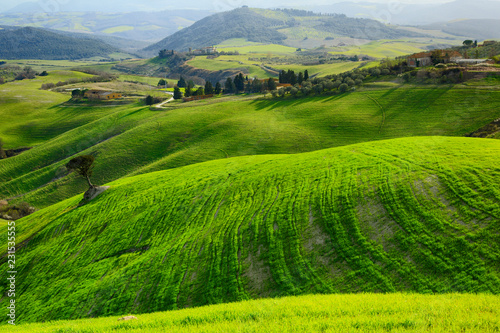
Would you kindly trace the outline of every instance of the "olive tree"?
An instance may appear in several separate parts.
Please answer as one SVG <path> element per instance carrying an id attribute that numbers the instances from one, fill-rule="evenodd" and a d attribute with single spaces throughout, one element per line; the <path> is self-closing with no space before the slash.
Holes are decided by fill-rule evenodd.
<path id="1" fill-rule="evenodd" d="M 90 178 L 91 177 L 94 165 L 93 165 L 95 160 L 94 156 L 90 155 L 82 155 L 72 159 L 65 165 L 68 170 L 77 172 L 77 173 L 85 178 L 86 178 L 90 189 L 96 187 L 91 183 Z"/>

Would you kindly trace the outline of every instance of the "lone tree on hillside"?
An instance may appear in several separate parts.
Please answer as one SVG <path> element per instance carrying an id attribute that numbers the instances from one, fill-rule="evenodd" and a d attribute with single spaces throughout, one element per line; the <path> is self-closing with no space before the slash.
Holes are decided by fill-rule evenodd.
<path id="1" fill-rule="evenodd" d="M 183 96 L 183 95 L 179 87 L 175 86 L 174 89 L 174 91 L 173 98 L 177 100 L 177 99 L 181 99 Z"/>
<path id="2" fill-rule="evenodd" d="M 82 155 L 72 159 L 65 165 L 67 169 L 71 171 L 76 171 L 80 175 L 84 177 L 87 181 L 90 189 L 95 188 L 95 186 L 91 183 L 90 178 L 92 174 L 95 158 L 91 155 Z"/>

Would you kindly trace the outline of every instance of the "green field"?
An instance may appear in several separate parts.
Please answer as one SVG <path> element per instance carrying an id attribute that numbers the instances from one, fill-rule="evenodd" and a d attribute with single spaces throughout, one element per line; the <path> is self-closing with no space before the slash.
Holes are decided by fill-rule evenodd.
<path id="1" fill-rule="evenodd" d="M 372 84 L 352 94 L 280 100 L 232 97 L 168 106 L 167 112 L 155 112 L 137 104 L 114 107 L 63 107 L 48 103 L 45 109 L 32 109 L 30 100 L 14 99 L 1 111 L 9 117 L 1 132 L 7 147 L 37 144 L 35 148 L 0 164 L 0 192 L 7 198 L 27 201 L 40 208 L 70 197 L 84 190 L 84 184 L 72 177 L 64 177 L 64 165 L 72 155 L 79 153 L 99 154 L 95 175 L 97 183 L 106 183 L 125 176 L 173 168 L 215 159 L 247 155 L 297 153 L 369 141 L 411 136 L 435 135 L 462 136 L 487 124 L 500 116 L 500 91 L 486 87 L 444 86 L 409 86 L 390 83 L 377 86 Z M 0 89 L 11 89 L 11 96 L 37 94 L 39 101 L 56 97 L 63 101 L 70 96 L 37 90 L 39 83 L 23 81 L 4 85 Z M 23 111 L 23 118 L 15 116 Z"/>
<path id="2" fill-rule="evenodd" d="M 321 293 L 396 292 L 400 291 L 426 293 L 471 292 L 500 293 L 500 243 L 498 237 L 500 209 L 500 169 L 498 165 L 500 141 L 488 139 L 433 137 L 416 137 L 358 144 L 301 154 L 249 156 L 218 160 L 118 180 L 109 184 L 111 188 L 85 206 L 77 207 L 81 194 L 34 213 L 16 223 L 17 241 L 23 245 L 17 250 L 18 288 L 23 291 L 17 298 L 19 304 L 27 304 L 16 312 L 20 322 L 90 317 L 159 311 L 256 298 Z M 105 164 L 105 153 L 97 157 Z M 1 275 L 7 271 L 3 260 Z"/>
<path id="3" fill-rule="evenodd" d="M 237 51 L 241 54 L 248 54 L 257 53 L 266 55 L 268 53 L 279 55 L 289 55 L 293 54 L 297 49 L 292 47 L 282 45 L 272 44 L 264 44 L 248 41 L 244 39 L 229 39 L 220 44 L 216 45 L 218 51 L 232 52 Z"/>
<path id="4" fill-rule="evenodd" d="M 500 300 L 498 296 L 461 294 L 436 295 L 396 294 L 386 295 L 372 294 L 360 295 L 322 295 L 280 298 L 226 304 L 175 311 L 140 315 L 137 320 L 123 322 L 117 317 L 20 325 L 13 327 L 0 326 L 0 332 L 87 332 L 240 332 L 346 332 L 359 331 L 382 332 L 394 331 L 401 332 L 419 332 L 429 330 L 433 332 L 497 332 L 500 326 L 499 319 Z"/>
<path id="5" fill-rule="evenodd" d="M 239 56 L 221 56 L 214 59 L 209 59 L 205 56 L 197 56 L 196 58 L 187 62 L 187 64 L 193 67 L 212 71 L 225 70 L 231 69 L 240 70 L 246 73 L 250 77 L 256 76 L 260 78 L 270 77 L 271 75 L 259 67 L 260 62 L 256 61 L 251 62 L 247 60 L 241 59 L 236 60 L 235 58 L 240 58 Z M 241 58 L 247 58 L 248 57 L 241 56 Z"/>

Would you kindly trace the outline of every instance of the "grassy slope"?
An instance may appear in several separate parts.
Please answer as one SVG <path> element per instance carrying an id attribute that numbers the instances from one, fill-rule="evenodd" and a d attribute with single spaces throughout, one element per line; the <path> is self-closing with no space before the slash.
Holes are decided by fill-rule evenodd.
<path id="1" fill-rule="evenodd" d="M 498 165 L 500 142 L 496 140 L 467 138 L 421 137 L 366 143 L 296 155 L 267 155 L 218 160 L 119 180 L 112 183 L 109 190 L 87 205 L 77 208 L 81 195 L 51 206 L 17 222 L 19 248 L 17 252 L 19 303 L 31 305 L 18 308 L 20 322 L 156 311 L 260 297 L 321 293 L 414 291 L 419 293 L 464 291 L 500 293 L 500 242 L 498 237 L 500 209 L 500 169 Z M 5 261 L 3 261 L 0 283 L 5 288 Z"/>
<path id="2" fill-rule="evenodd" d="M 390 85 L 379 88 L 373 87 L 336 97 L 314 97 L 295 100 L 262 100 L 234 98 L 224 98 L 186 104 L 171 108 L 166 112 L 151 112 L 148 108 L 137 106 L 114 108 L 94 109 L 96 120 L 52 138 L 29 151 L 0 163 L 0 193 L 8 198 L 34 191 L 17 200 L 25 200 L 40 208 L 69 197 L 85 190 L 85 183 L 73 176 L 65 177 L 64 164 L 76 153 L 98 153 L 94 176 L 96 184 L 108 182 L 124 176 L 166 169 L 225 157 L 260 154 L 297 153 L 367 141 L 419 135 L 444 135 L 461 136 L 477 129 L 500 116 L 500 91 L 479 87 L 419 87 Z M 57 113 L 64 115 L 71 111 L 79 117 L 86 116 L 82 109 L 64 108 Z M 23 118 L 23 122 L 36 121 L 27 118 Z"/>
<path id="3" fill-rule="evenodd" d="M 5 148 L 15 148 L 21 146 L 31 146 L 51 139 L 69 130 L 83 125 L 90 121 L 100 117 L 108 111 L 104 108 L 78 107 L 68 107 L 59 105 L 69 99 L 71 95 L 39 90 L 43 83 L 63 81 L 74 78 L 83 78 L 93 76 L 87 74 L 69 71 L 52 71 L 49 76 L 35 78 L 37 79 L 11 82 L 0 86 L 0 113 L 2 120 L 0 124 L 0 136 L 5 143 Z"/>
<path id="4" fill-rule="evenodd" d="M 490 295 L 430 295 L 400 294 L 382 295 L 365 294 L 361 295 L 323 295 L 292 297 L 276 299 L 256 300 L 174 311 L 140 315 L 136 321 L 120 322 L 117 317 L 20 325 L 13 327 L 0 326 L 0 332 L 32 332 L 36 331 L 51 332 L 156 332 L 160 331 L 177 332 L 302 332 L 347 332 L 356 331 L 385 332 L 394 330 L 400 332 L 419 332 L 427 330 L 434 332 L 497 332 L 500 326 L 500 297 Z"/>

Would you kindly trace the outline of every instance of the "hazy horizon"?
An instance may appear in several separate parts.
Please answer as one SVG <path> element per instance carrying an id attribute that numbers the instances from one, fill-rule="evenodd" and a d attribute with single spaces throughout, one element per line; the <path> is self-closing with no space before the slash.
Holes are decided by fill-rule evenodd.
<path id="1" fill-rule="evenodd" d="M 261 0 L 246 1 L 242 0 L 217 0 L 211 1 L 191 0 L 183 1 L 181 6 L 176 2 L 156 0 L 145 2 L 133 0 L 123 1 L 112 0 L 103 4 L 102 1 L 90 0 L 58 0 L 44 1 L 20 0 L 13 4 L 11 0 L 0 0 L 0 13 L 9 11 L 20 5 L 29 6 L 33 6 L 33 11 L 40 12 L 48 12 L 71 11 L 72 5 L 79 4 L 85 4 L 89 11 L 119 12 L 142 11 L 154 11 L 188 9 L 195 9 L 215 11 L 222 11 L 247 5 L 251 7 L 263 8 L 294 7 L 304 9 L 312 8 L 310 6 L 329 6 L 337 3 L 348 2 L 352 3 L 369 2 L 391 6 L 399 6 L 419 4 L 440 4 L 455 1 L 453 0 L 440 0 L 436 1 L 430 0 L 367 0 L 357 1 L 335 0 L 314 0 L 308 1 L 306 6 L 302 0 L 284 1 L 286 0 L 273 0 L 269 1 Z M 81 11 L 83 9 L 79 7 L 74 10 Z M 488 1 L 500 2 L 500 0 L 490 0 Z"/>

